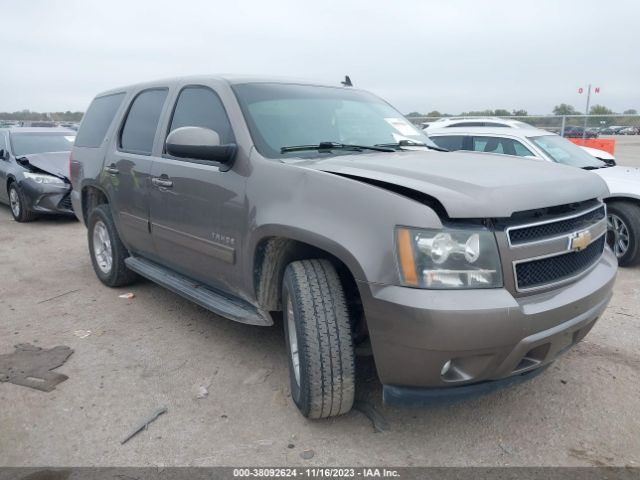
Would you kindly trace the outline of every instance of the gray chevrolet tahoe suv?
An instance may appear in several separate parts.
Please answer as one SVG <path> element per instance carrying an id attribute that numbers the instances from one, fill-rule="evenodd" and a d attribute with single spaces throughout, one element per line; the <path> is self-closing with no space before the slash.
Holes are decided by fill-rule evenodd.
<path id="1" fill-rule="evenodd" d="M 371 94 L 357 89 L 235 77 L 206 76 L 158 81 L 111 90 L 96 96 L 83 119 L 70 160 L 73 209 L 88 228 L 89 250 L 96 275 L 110 287 L 126 286 L 140 274 L 224 317 L 251 325 L 270 326 L 279 315 L 283 317 L 293 399 L 305 417 L 318 418 L 344 414 L 353 405 L 355 377 L 354 351 L 357 346 L 372 351 L 386 402 L 419 405 L 445 393 L 450 397 L 463 396 L 532 377 L 589 332 L 611 298 L 617 263 L 605 243 L 606 213 L 602 199 L 608 191 L 600 178 L 577 169 L 535 161 L 514 162 L 502 156 L 436 151 L 428 138 L 388 104 Z"/>

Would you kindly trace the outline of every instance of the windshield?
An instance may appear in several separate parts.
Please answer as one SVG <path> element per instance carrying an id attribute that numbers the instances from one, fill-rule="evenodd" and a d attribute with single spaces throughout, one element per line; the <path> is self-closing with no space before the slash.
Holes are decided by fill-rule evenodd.
<path id="1" fill-rule="evenodd" d="M 317 145 L 324 142 L 369 146 L 384 144 L 396 144 L 403 140 L 435 146 L 421 130 L 414 126 L 392 107 L 374 95 L 361 91 L 342 88 L 281 84 L 260 83 L 237 85 L 233 87 L 242 109 L 256 147 L 261 154 L 270 158 L 280 158 L 286 156 L 314 156 L 332 154 L 354 154 L 355 150 L 310 151 L 280 152 L 283 147 L 307 145 Z"/>
<path id="2" fill-rule="evenodd" d="M 31 154 L 48 152 L 71 151 L 75 138 L 75 132 L 26 133 L 11 133 L 11 142 L 14 156 L 18 157 Z"/>
<path id="3" fill-rule="evenodd" d="M 582 168 L 601 168 L 606 166 L 606 163 L 597 159 L 576 145 L 562 137 L 555 135 L 543 135 L 545 136 L 528 137 L 533 143 L 547 154 L 550 158 L 559 163 Z"/>

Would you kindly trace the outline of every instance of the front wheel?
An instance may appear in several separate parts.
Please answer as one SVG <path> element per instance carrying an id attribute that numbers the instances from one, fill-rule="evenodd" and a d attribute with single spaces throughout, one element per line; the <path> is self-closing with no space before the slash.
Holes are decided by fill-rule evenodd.
<path id="1" fill-rule="evenodd" d="M 12 182 L 10 185 L 8 190 L 10 207 L 14 220 L 21 223 L 34 221 L 36 217 L 35 213 L 28 209 L 24 194 L 16 182 Z"/>
<path id="2" fill-rule="evenodd" d="M 355 388 L 355 363 L 349 316 L 341 281 L 333 265 L 328 260 L 314 259 L 293 262 L 287 266 L 284 274 L 282 300 L 286 342 L 289 355 L 289 367 L 292 398 L 305 417 L 316 419 L 340 415 L 349 411 L 353 405 Z"/>
<path id="3" fill-rule="evenodd" d="M 99 279 L 106 285 L 110 287 L 118 287 L 130 284 L 137 279 L 137 274 L 126 267 L 125 260 L 129 255 L 119 236 L 113 221 L 109 205 L 99 205 L 91 211 L 88 223 L 88 237 L 89 249 L 94 270 Z"/>
<path id="4" fill-rule="evenodd" d="M 607 204 L 608 218 L 608 229 L 607 240 L 609 245 L 618 259 L 619 265 L 625 267 L 632 266 L 640 263 L 640 206 L 630 202 L 623 202 L 617 201 Z"/>

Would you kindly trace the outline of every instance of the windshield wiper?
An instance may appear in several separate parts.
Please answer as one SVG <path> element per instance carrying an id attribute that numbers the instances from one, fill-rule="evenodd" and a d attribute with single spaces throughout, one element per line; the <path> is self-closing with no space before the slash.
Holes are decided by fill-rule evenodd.
<path id="1" fill-rule="evenodd" d="M 377 146 L 379 145 L 371 146 L 363 145 L 345 144 L 327 141 L 328 142 L 321 142 L 316 145 L 307 145 L 289 146 L 281 147 L 280 153 L 286 153 L 302 151 L 311 151 L 316 150 L 322 152 L 328 152 L 334 150 L 359 151 L 370 150 L 381 152 L 394 152 L 396 149 L 385 146 Z"/>
<path id="2" fill-rule="evenodd" d="M 396 149 L 400 149 L 403 147 L 425 147 L 430 149 L 438 151 L 447 152 L 450 150 L 444 148 L 433 145 L 434 146 L 421 142 L 417 142 L 409 140 L 400 140 L 399 142 L 395 143 L 376 144 L 375 146 L 384 147 L 388 147 Z"/>
<path id="3" fill-rule="evenodd" d="M 581 167 L 582 169 L 587 170 L 595 170 L 599 169 L 606 168 L 610 167 L 610 165 L 605 165 L 601 166 L 589 166 Z"/>

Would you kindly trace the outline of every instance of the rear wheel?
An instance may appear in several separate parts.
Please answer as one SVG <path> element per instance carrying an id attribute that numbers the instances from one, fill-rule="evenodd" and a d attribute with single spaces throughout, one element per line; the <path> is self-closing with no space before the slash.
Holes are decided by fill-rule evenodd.
<path id="1" fill-rule="evenodd" d="M 294 262 L 288 265 L 284 274 L 282 300 L 285 331 L 289 361 L 290 379 L 292 398 L 304 416 L 316 419 L 340 415 L 350 411 L 354 401 L 355 379 L 354 352 L 348 311 L 342 284 L 334 267 L 328 260 L 314 259 Z"/>
<path id="2" fill-rule="evenodd" d="M 36 219 L 37 214 L 28 209 L 26 199 L 24 198 L 24 194 L 16 182 L 12 182 L 9 186 L 8 192 L 11 211 L 14 219 L 18 222 L 30 222 Z"/>
<path id="3" fill-rule="evenodd" d="M 608 231 L 607 240 L 618 260 L 620 266 L 632 266 L 640 263 L 640 206 L 630 202 L 620 202 L 618 201 L 607 204 L 608 216 Z"/>
<path id="4" fill-rule="evenodd" d="M 88 224 L 88 237 L 89 249 L 94 270 L 99 279 L 106 285 L 110 287 L 118 287 L 130 284 L 137 279 L 137 274 L 126 267 L 125 260 L 129 255 L 127 250 L 120 239 L 113 221 L 109 205 L 104 204 L 98 206 L 90 212 Z"/>

